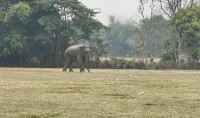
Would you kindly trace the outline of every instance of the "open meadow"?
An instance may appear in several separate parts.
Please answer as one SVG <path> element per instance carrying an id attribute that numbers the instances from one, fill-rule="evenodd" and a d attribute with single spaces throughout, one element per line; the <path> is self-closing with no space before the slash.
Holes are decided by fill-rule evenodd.
<path id="1" fill-rule="evenodd" d="M 122 70 L 100 69 L 91 69 L 91 73 L 79 73 L 79 69 L 75 69 L 73 73 L 63 72 L 61 68 L 57 69 L 51 69 L 43 68 L 45 69 L 33 68 L 0 68 L 0 118 L 57 118 L 123 118 L 196 118 L 200 116 L 200 71 L 178 70 Z"/>

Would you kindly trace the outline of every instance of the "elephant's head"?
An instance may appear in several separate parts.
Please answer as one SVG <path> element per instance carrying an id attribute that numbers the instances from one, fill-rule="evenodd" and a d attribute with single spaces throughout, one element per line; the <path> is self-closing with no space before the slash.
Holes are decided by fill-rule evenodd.
<path id="1" fill-rule="evenodd" d="M 86 66 L 89 73 L 90 72 L 89 67 L 89 63 L 91 54 L 91 50 L 90 47 L 84 46 L 85 45 L 78 47 L 81 49 L 81 53 L 83 56 L 83 62 Z M 84 71 L 84 70 L 83 69 L 83 71 Z"/>
<path id="2" fill-rule="evenodd" d="M 91 51 L 90 47 L 83 45 L 79 47 L 81 49 L 81 53 L 85 56 L 90 56 L 91 52 Z"/>

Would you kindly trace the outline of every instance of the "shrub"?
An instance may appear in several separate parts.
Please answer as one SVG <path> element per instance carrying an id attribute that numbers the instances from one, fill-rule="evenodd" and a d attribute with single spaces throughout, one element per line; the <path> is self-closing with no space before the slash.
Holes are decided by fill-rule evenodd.
<path id="1" fill-rule="evenodd" d="M 197 63 L 197 64 L 186 62 L 181 63 L 180 66 L 178 63 L 177 65 L 175 61 L 165 61 L 155 62 L 145 63 L 142 61 L 138 61 L 134 59 L 128 60 L 121 58 L 112 58 L 109 60 L 102 60 L 98 62 L 92 61 L 91 60 L 90 67 L 93 68 L 110 69 L 158 69 L 156 70 L 161 69 L 200 69 L 200 64 Z"/>

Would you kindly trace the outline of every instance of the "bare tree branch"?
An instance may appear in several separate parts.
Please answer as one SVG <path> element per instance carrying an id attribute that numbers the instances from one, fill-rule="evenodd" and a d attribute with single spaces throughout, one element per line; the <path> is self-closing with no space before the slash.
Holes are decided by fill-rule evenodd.
<path id="1" fill-rule="evenodd" d="M 172 18 L 172 16 L 168 13 L 166 11 L 163 7 L 163 3 L 168 3 L 166 2 L 162 2 L 162 0 L 159 0 L 161 8 L 161 9 L 164 13 L 165 14 L 170 18 Z"/>
<path id="2" fill-rule="evenodd" d="M 139 0 L 140 4 L 138 10 L 138 11 L 142 16 L 143 20 L 145 18 L 144 15 L 144 5 L 143 0 Z"/>
<path id="3" fill-rule="evenodd" d="M 142 17 L 140 25 L 141 27 L 140 26 L 140 31 L 139 35 L 140 33 L 138 40 L 138 45 L 141 46 L 140 48 L 142 60 L 146 63 L 148 62 L 147 56 L 150 51 L 149 52 L 148 44 L 148 40 L 147 42 L 149 32 L 152 26 L 152 21 L 154 6 L 155 8 L 154 0 L 139 0 L 140 4 L 138 10 L 138 11 L 141 15 Z M 145 7 L 144 3 L 145 4 L 147 3 L 149 4 L 150 2 L 150 8 L 151 12 L 150 10 L 151 14 L 150 12 L 150 17 L 149 19 L 146 15 L 146 18 L 144 14 Z M 150 22 L 149 20 L 150 19 Z"/>
<path id="4" fill-rule="evenodd" d="M 194 0 L 191 0 L 190 3 L 191 8 L 193 5 Z"/>

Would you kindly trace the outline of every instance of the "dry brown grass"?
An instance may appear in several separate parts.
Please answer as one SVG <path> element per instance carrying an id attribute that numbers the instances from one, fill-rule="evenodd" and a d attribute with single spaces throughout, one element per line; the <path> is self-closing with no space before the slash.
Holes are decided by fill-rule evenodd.
<path id="1" fill-rule="evenodd" d="M 74 73 L 65 72 L 67 73 L 61 72 L 61 69 L 15 68 L 0 68 L 0 117 L 5 118 L 50 118 L 48 117 L 63 118 L 71 117 L 84 118 L 94 117 L 100 118 L 109 117 L 114 118 L 118 117 L 133 118 L 189 118 L 187 117 L 195 118 L 200 116 L 200 71 L 183 71 L 167 70 L 163 71 L 145 70 L 105 70 L 91 69 L 92 73 L 79 73 L 76 68 Z"/>

